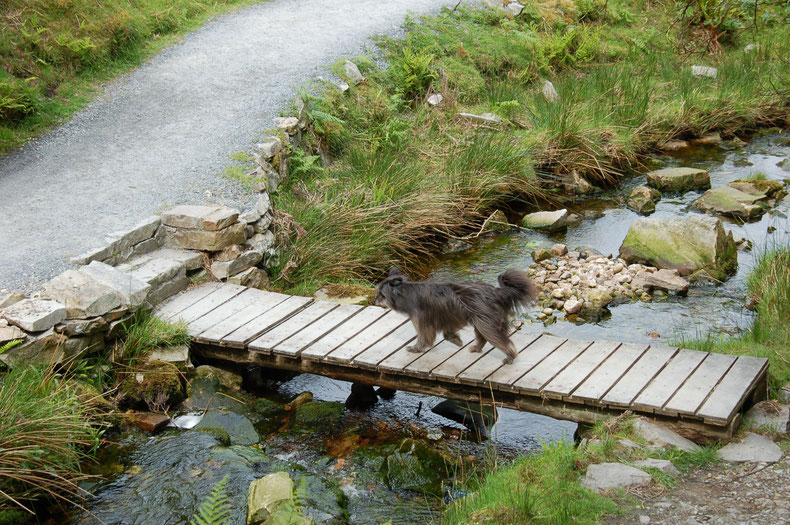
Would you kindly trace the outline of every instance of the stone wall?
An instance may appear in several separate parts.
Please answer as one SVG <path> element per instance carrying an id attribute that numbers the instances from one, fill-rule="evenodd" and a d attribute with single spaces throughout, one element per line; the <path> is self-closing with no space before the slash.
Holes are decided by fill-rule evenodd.
<path id="1" fill-rule="evenodd" d="M 218 281 L 265 289 L 269 282 L 266 270 L 277 263 L 279 253 L 272 228 L 274 215 L 270 195 L 276 192 L 282 180 L 288 176 L 288 155 L 291 144 L 299 141 L 307 123 L 305 105 L 297 99 L 298 117 L 275 118 L 276 132 L 257 145 L 256 166 L 252 173 L 256 195 L 250 207 L 242 212 L 224 206 L 178 205 L 157 216 L 151 216 L 128 230 L 109 234 L 101 246 L 72 259 L 73 268 L 55 277 L 29 297 L 19 292 L 0 292 L 0 348 L 14 341 L 14 346 L 0 353 L 0 361 L 11 367 L 26 363 L 60 364 L 103 349 L 112 340 L 121 336 L 133 314 L 140 309 L 150 309 L 194 283 Z"/>

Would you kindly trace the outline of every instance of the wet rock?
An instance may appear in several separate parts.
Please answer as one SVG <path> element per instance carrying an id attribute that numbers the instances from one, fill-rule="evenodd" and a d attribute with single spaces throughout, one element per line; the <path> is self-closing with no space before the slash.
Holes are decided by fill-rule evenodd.
<path id="1" fill-rule="evenodd" d="M 598 310 L 604 308 L 612 302 L 613 298 L 611 294 L 605 290 L 597 288 L 594 288 L 587 291 L 584 295 L 584 305 L 585 309 Z"/>
<path id="2" fill-rule="evenodd" d="M 790 172 L 790 157 L 789 157 L 778 163 L 777 164 L 783 171 Z"/>
<path id="3" fill-rule="evenodd" d="M 487 230 L 492 232 L 499 233 L 510 231 L 512 227 L 509 222 L 505 213 L 501 210 L 497 210 L 491 214 L 487 220 Z"/>
<path id="4" fill-rule="evenodd" d="M 373 386 L 367 384 L 354 382 L 352 385 L 350 394 L 344 403 L 346 408 L 354 410 L 366 410 L 373 407 L 378 401 L 378 397 Z"/>
<path id="5" fill-rule="evenodd" d="M 718 214 L 744 219 L 750 219 L 762 216 L 766 210 L 757 203 L 763 201 L 768 197 L 764 194 L 755 195 L 743 192 L 730 186 L 724 186 L 707 190 L 703 195 L 692 203 L 693 206 L 701 210 Z"/>
<path id="6" fill-rule="evenodd" d="M 296 488 L 296 496 L 303 514 L 312 518 L 317 525 L 341 525 L 349 522 L 345 506 L 345 498 L 337 483 L 330 479 L 324 479 L 314 475 L 294 473 L 293 478 Z"/>
<path id="7" fill-rule="evenodd" d="M 752 428 L 765 428 L 770 429 L 770 431 L 784 434 L 790 432 L 790 406 L 786 405 L 782 405 L 774 401 L 761 401 L 753 406 L 746 414 L 745 418 Z"/>
<path id="8" fill-rule="evenodd" d="M 345 408 L 342 403 L 334 402 L 323 402 L 309 401 L 297 409 L 293 420 L 295 429 L 304 430 L 330 430 L 337 427 L 342 418 Z"/>
<path id="9" fill-rule="evenodd" d="M 553 103 L 558 102 L 560 98 L 558 93 L 554 85 L 550 80 L 546 80 L 542 87 L 542 93 L 544 97 L 548 102 Z"/>
<path id="10" fill-rule="evenodd" d="M 138 428 L 146 432 L 156 433 L 166 427 L 170 420 L 168 416 L 162 414 L 148 413 L 134 413 L 129 416 L 129 421 Z"/>
<path id="11" fill-rule="evenodd" d="M 25 299 L 11 305 L 3 310 L 2 315 L 9 322 L 29 332 L 39 332 L 47 330 L 66 319 L 67 312 L 66 307 L 61 303 L 54 301 L 35 299 Z"/>
<path id="12" fill-rule="evenodd" d="M 471 243 L 464 241 L 460 239 L 449 239 L 446 246 L 442 252 L 446 254 L 450 254 L 462 252 L 473 248 L 473 245 Z"/>
<path id="13" fill-rule="evenodd" d="M 179 205 L 168 210 L 162 214 L 161 220 L 164 225 L 176 228 L 195 229 L 209 231 L 220 231 L 235 223 L 239 215 L 239 211 L 223 206 Z"/>
<path id="14" fill-rule="evenodd" d="M 364 81 L 365 78 L 360 71 L 357 65 L 350 60 L 346 60 L 343 66 L 343 70 L 345 74 L 346 79 L 351 83 L 356 85 Z"/>
<path id="15" fill-rule="evenodd" d="M 640 186 L 632 190 L 627 199 L 627 206 L 637 212 L 646 215 L 655 212 L 655 204 L 661 197 L 661 193 L 656 189 L 645 186 Z"/>
<path id="16" fill-rule="evenodd" d="M 538 230 L 546 230 L 550 232 L 561 230 L 567 226 L 567 221 L 568 213 L 566 209 L 552 211 L 544 211 L 528 214 L 523 218 L 522 223 L 523 227 Z"/>
<path id="17" fill-rule="evenodd" d="M 638 461 L 634 463 L 635 466 L 641 468 L 653 468 L 673 476 L 680 476 L 680 472 L 671 461 L 661 459 L 647 458 L 647 459 Z"/>
<path id="18" fill-rule="evenodd" d="M 582 485 L 586 488 L 598 492 L 611 489 L 621 489 L 644 485 L 651 483 L 652 477 L 647 473 L 639 469 L 619 463 L 601 463 L 588 466 L 585 478 L 582 481 Z"/>
<path id="19" fill-rule="evenodd" d="M 689 283 L 679 275 L 677 269 L 661 269 L 657 271 L 649 274 L 645 278 L 646 285 L 651 288 L 657 288 L 661 290 L 676 292 L 681 295 L 685 295 L 688 291 L 689 287 Z"/>
<path id="20" fill-rule="evenodd" d="M 67 270 L 42 286 L 41 298 L 54 300 L 66 307 L 67 318 L 88 318 L 102 315 L 120 306 L 121 300 L 117 293 L 112 288 L 97 282 L 87 275 L 76 270 Z"/>
<path id="21" fill-rule="evenodd" d="M 698 138 L 691 140 L 691 144 L 696 145 L 717 145 L 722 143 L 722 139 L 721 135 L 717 132 L 711 132 L 713 133 L 708 133 Z"/>
<path id="22" fill-rule="evenodd" d="M 201 365 L 195 369 L 197 377 L 216 378 L 221 386 L 233 391 L 240 391 L 242 384 L 242 377 L 241 375 L 231 371 L 208 365 Z"/>
<path id="23" fill-rule="evenodd" d="M 662 446 L 672 446 L 687 452 L 693 452 L 699 450 L 699 446 L 662 425 L 638 417 L 634 422 L 633 428 L 634 432 L 645 440 L 655 445 Z"/>
<path id="24" fill-rule="evenodd" d="M 306 403 L 313 400 L 313 395 L 310 391 L 306 391 L 297 395 L 295 398 L 285 405 L 284 410 L 289 411 L 296 410 Z"/>
<path id="25" fill-rule="evenodd" d="M 728 186 L 748 194 L 760 197 L 766 196 L 770 198 L 775 198 L 780 199 L 786 195 L 783 184 L 777 181 L 772 180 L 750 179 L 740 179 L 729 183 Z"/>
<path id="26" fill-rule="evenodd" d="M 677 269 L 681 275 L 689 275 L 702 270 L 715 279 L 723 281 L 737 269 L 737 249 L 731 233 L 725 232 L 721 220 L 705 216 L 691 215 L 687 217 L 674 219 L 658 219 L 640 218 L 632 223 L 620 248 L 620 254 L 629 263 L 647 264 L 661 268 Z"/>
<path id="27" fill-rule="evenodd" d="M 760 435 L 752 433 L 748 433 L 741 443 L 730 443 L 719 450 L 717 454 L 719 458 L 730 463 L 749 462 L 775 462 L 780 460 L 783 455 L 781 448 L 773 442 L 770 438 Z"/>
<path id="28" fill-rule="evenodd" d="M 381 399 L 388 400 L 392 400 L 397 392 L 397 390 L 385 387 L 379 387 L 376 391 L 377 394 Z"/>
<path id="29" fill-rule="evenodd" d="M 584 303 L 581 301 L 574 299 L 570 299 L 565 301 L 563 305 L 563 309 L 566 313 L 570 315 L 577 314 L 581 311 Z"/>
<path id="30" fill-rule="evenodd" d="M 552 254 L 549 250 L 542 248 L 537 249 L 532 252 L 533 259 L 537 262 L 541 262 L 552 258 Z"/>
<path id="31" fill-rule="evenodd" d="M 431 412 L 459 423 L 463 425 L 476 434 L 479 438 L 484 439 L 488 437 L 490 428 L 494 425 L 498 417 L 496 409 L 490 406 L 460 401 L 450 400 L 444 400 L 432 408 Z"/>
<path id="32" fill-rule="evenodd" d="M 413 490 L 437 496 L 442 496 L 442 481 L 451 474 L 452 461 L 437 451 L 416 440 L 404 439 L 396 450 L 387 457 L 382 466 L 382 473 L 390 488 L 394 490 Z"/>
<path id="33" fill-rule="evenodd" d="M 552 255 L 558 256 L 562 256 L 567 254 L 568 252 L 567 246 L 563 244 L 557 244 L 553 245 L 550 251 Z"/>
<path id="34" fill-rule="evenodd" d="M 739 238 L 734 238 L 738 251 L 752 251 L 753 242 L 745 238 L 737 237 Z"/>
<path id="35" fill-rule="evenodd" d="M 198 430 L 203 430 L 217 428 L 224 430 L 230 438 L 231 444 L 244 445 L 252 445 L 259 442 L 260 438 L 251 421 L 244 415 L 217 409 L 210 409 L 193 429 Z"/>
<path id="36" fill-rule="evenodd" d="M 661 191 L 680 193 L 693 190 L 707 189 L 710 188 L 710 178 L 709 174 L 706 170 L 691 168 L 666 168 L 659 170 L 650 172 L 646 174 L 648 185 Z"/>
<path id="37" fill-rule="evenodd" d="M 298 512 L 294 494 L 294 484 L 287 472 L 276 472 L 254 481 L 249 486 L 247 504 L 247 516 L 246 521 L 247 525 L 274 525 L 279 524 L 308 525 L 313 523 L 312 519 L 306 517 Z"/>
<path id="38" fill-rule="evenodd" d="M 684 140 L 669 140 L 659 145 L 658 144 L 658 148 L 664 151 L 677 151 L 685 149 L 690 146 L 688 142 Z"/>

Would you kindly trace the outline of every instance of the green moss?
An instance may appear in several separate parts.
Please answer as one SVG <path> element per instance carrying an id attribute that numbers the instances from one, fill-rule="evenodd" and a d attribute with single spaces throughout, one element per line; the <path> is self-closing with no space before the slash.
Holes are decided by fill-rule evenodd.
<path id="1" fill-rule="evenodd" d="M 231 439 L 229 434 L 226 429 L 215 427 L 206 427 L 204 428 L 195 428 L 195 431 L 202 432 L 210 435 L 216 439 L 218 443 L 222 446 L 231 446 Z"/>
<path id="2" fill-rule="evenodd" d="M 338 402 L 329 402 L 309 401 L 298 408 L 293 419 L 294 428 L 301 430 L 329 430 L 337 426 L 341 419 L 345 408 L 343 404 Z"/>
<path id="3" fill-rule="evenodd" d="M 449 457 L 419 441 L 408 439 L 404 439 L 393 453 L 387 456 L 381 467 L 381 473 L 391 489 L 401 489 L 413 490 L 437 496 L 442 496 L 442 482 L 452 474 L 454 463 Z"/>
<path id="4" fill-rule="evenodd" d="M 184 398 L 184 391 L 181 381 L 181 375 L 178 369 L 172 364 L 160 361 L 151 361 L 130 372 L 119 388 L 122 403 L 128 406 L 143 406 L 153 411 L 161 411 L 170 406 L 174 406 Z"/>

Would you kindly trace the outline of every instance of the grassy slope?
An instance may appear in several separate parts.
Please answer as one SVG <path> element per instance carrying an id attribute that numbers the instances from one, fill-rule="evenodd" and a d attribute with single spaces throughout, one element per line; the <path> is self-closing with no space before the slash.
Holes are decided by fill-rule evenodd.
<path id="1" fill-rule="evenodd" d="M 238 6 L 256 3 L 262 0 L 8 0 L 0 4 L 0 157 L 29 139 L 65 120 L 89 101 L 97 85 L 133 68 L 160 49 L 173 42 L 175 37 L 197 27 L 210 17 L 227 11 Z"/>
<path id="2" fill-rule="evenodd" d="M 346 279 L 374 280 L 393 263 L 419 272 L 449 235 L 467 231 L 497 207 L 543 202 L 555 180 L 575 171 L 595 183 L 613 182 L 627 169 L 637 168 L 658 143 L 673 137 L 692 137 L 714 130 L 729 138 L 768 125 L 786 123 L 789 119 L 790 63 L 780 57 L 790 55 L 790 39 L 781 37 L 787 26 L 770 26 L 734 35 L 722 54 L 711 55 L 693 39 L 684 39 L 677 25 L 671 25 L 675 10 L 654 3 L 610 1 L 605 11 L 602 2 L 552 0 L 528 8 L 516 19 L 497 11 L 459 9 L 409 24 L 406 39 L 381 42 L 388 70 L 377 69 L 370 60 L 359 60 L 368 81 L 345 92 L 329 87 L 321 97 L 309 100 L 312 131 L 306 146 L 295 152 L 290 184 L 276 199 L 276 208 L 291 215 L 280 223 L 291 242 L 274 278 L 280 288 L 305 293 L 324 283 Z M 497 113 L 506 123 L 496 129 L 476 125 L 458 116 L 461 111 Z M 694 63 L 718 67 L 719 79 L 695 78 L 689 70 Z M 548 103 L 540 92 L 545 79 L 551 79 L 560 93 L 560 103 Z M 424 99 L 431 92 L 440 92 L 445 99 L 439 107 L 431 108 Z M 319 153 L 335 158 L 331 167 L 324 169 L 316 159 Z M 754 39 L 761 45 L 756 53 L 744 53 L 743 46 Z"/>

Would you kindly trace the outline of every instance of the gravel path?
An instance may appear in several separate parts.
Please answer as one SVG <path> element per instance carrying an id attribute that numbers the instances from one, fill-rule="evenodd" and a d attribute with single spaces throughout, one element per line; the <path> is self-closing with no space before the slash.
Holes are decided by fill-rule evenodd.
<path id="1" fill-rule="evenodd" d="M 243 207 L 251 197 L 219 175 L 234 152 L 251 150 L 256 134 L 272 126 L 272 118 L 294 98 L 298 87 L 340 57 L 361 53 L 372 34 L 395 34 L 408 11 L 427 12 L 455 2 L 448 0 L 280 0 L 248 8 L 211 22 L 133 72 L 110 84 L 101 96 L 66 124 L 0 161 L 0 289 L 29 289 L 68 268 L 68 258 L 101 245 L 106 233 L 124 229 L 167 206 L 182 203 L 219 203 Z"/>

